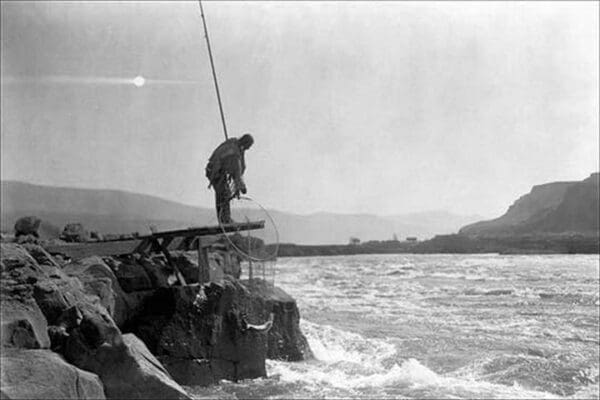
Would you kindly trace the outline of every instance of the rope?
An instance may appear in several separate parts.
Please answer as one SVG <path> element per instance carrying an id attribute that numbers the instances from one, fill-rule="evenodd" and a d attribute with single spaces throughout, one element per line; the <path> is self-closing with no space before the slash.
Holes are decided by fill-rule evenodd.
<path id="1" fill-rule="evenodd" d="M 228 139 L 228 135 L 222 103 L 219 88 L 212 54 L 206 22 L 204 14 L 201 0 L 198 0 L 201 15 L 203 23 L 204 30 L 208 51 L 211 67 L 217 97 L 224 134 L 226 140 Z"/>

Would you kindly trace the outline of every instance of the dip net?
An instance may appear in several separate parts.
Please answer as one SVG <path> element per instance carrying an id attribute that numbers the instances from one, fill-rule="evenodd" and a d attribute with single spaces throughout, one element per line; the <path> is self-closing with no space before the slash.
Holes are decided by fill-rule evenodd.
<path id="1" fill-rule="evenodd" d="M 255 200 L 248 196 L 241 196 L 237 198 L 233 198 L 230 203 L 231 219 L 237 223 L 244 223 L 264 221 L 264 228 L 259 230 L 236 230 L 226 233 L 219 219 L 219 225 L 222 229 L 224 237 L 230 249 L 236 253 L 242 261 L 242 277 L 250 280 L 261 279 L 275 283 L 275 268 L 279 247 L 279 234 L 274 220 L 267 210 Z"/>

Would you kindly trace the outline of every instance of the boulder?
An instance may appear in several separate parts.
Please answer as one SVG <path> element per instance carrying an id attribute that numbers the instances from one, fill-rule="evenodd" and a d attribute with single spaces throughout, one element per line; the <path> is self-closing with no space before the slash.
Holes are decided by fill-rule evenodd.
<path id="1" fill-rule="evenodd" d="M 1 332 L 1 341 L 2 347 L 10 347 L 34 349 L 45 348 L 50 348 L 50 339 L 47 332 L 48 328 L 46 319 L 34 300 L 30 298 L 16 298 L 12 296 L 7 296 L 7 293 L 2 293 L 2 302 L 0 318 Z"/>
<path id="2" fill-rule="evenodd" d="M 23 248 L 31 255 L 42 268 L 46 273 L 49 270 L 42 267 L 44 266 L 51 267 L 60 268 L 60 266 L 57 262 L 41 245 L 30 243 L 22 244 Z"/>
<path id="3" fill-rule="evenodd" d="M 225 379 L 234 381 L 266 376 L 265 360 L 267 353 L 267 332 L 247 329 L 247 322 L 261 323 L 265 321 L 246 321 L 241 312 L 245 289 L 236 279 L 226 276 L 222 282 L 203 285 L 175 286 L 158 290 L 148 302 L 142 314 L 134 322 L 131 327 L 161 361 L 178 382 L 187 385 L 207 385 Z"/>
<path id="4" fill-rule="evenodd" d="M 127 296 L 120 286 L 117 278 L 112 270 L 106 264 L 102 258 L 96 256 L 92 256 L 68 264 L 63 267 L 63 272 L 72 277 L 75 277 L 82 282 L 84 291 L 88 294 L 98 296 L 100 303 L 108 311 L 118 325 L 124 323 L 128 316 L 128 308 Z"/>
<path id="5" fill-rule="evenodd" d="M 301 331 L 299 326 L 300 316 L 296 302 L 291 296 L 281 289 L 262 279 L 255 279 L 242 282 L 247 290 L 248 295 L 245 301 L 246 307 L 245 312 L 251 320 L 265 320 L 271 312 L 273 316 L 273 324 L 268 336 L 268 358 L 289 361 L 297 361 L 314 358 L 306 338 Z"/>
<path id="6" fill-rule="evenodd" d="M 228 245 L 220 242 L 217 242 L 210 246 L 208 255 L 209 261 L 209 272 L 211 281 L 219 281 L 223 279 L 223 275 L 229 275 L 237 279 L 239 279 L 241 275 L 241 270 L 240 259 L 237 253 L 230 251 Z"/>
<path id="7" fill-rule="evenodd" d="M 5 279 L 12 278 L 20 282 L 24 282 L 32 279 L 36 280 L 42 276 L 44 276 L 44 272 L 33 257 L 20 245 L 16 243 L 0 243 L 0 257 L 2 278 Z"/>
<path id="8" fill-rule="evenodd" d="M 94 257 L 72 264 L 63 270 L 53 265 L 41 266 L 21 245 L 2 243 L 1 261 L 2 265 L 1 293 L 2 297 L 2 341 L 9 351 L 11 347 L 47 347 L 50 343 L 51 349 L 62 355 L 66 361 L 80 369 L 97 374 L 104 384 L 107 396 L 111 398 L 188 398 L 184 391 L 173 381 L 164 368 L 148 351 L 142 342 L 131 336 L 124 338 L 105 306 L 117 308 L 113 288 L 118 288 L 117 279 L 101 259 Z M 40 391 L 28 393 L 24 397 L 52 398 L 87 397 L 86 389 L 81 389 L 73 395 L 60 385 L 59 378 L 52 375 L 54 368 L 49 368 L 45 373 L 34 371 L 31 381 L 44 381 L 38 385 L 32 384 L 30 389 Z M 3 382 L 2 391 L 4 397 L 18 396 L 18 390 L 26 390 L 7 386 L 6 391 Z M 46 383 L 54 384 L 53 379 L 58 381 L 57 392 L 46 389 Z M 8 383 L 25 379 L 15 375 Z M 73 375 L 71 381 L 75 382 L 78 375 Z M 90 397 L 104 397 L 96 393 Z M 48 334 L 44 335 L 46 321 Z M 47 367 L 47 363 L 40 362 L 43 367 Z M 6 369 L 3 362 L 2 368 L 3 374 Z M 77 276 L 68 276 L 65 271 Z M 34 253 L 39 248 L 31 248 Z"/>
<path id="9" fill-rule="evenodd" d="M 187 253 L 183 252 L 177 253 L 172 253 L 172 261 L 176 266 L 183 276 L 187 284 L 198 283 L 199 281 L 199 273 L 198 262 Z"/>
<path id="10" fill-rule="evenodd" d="M 48 350 L 29 350 L 3 349 L 1 357 L 2 372 L 0 380 L 1 392 L 0 397 L 10 399 L 105 399 L 103 386 L 97 375 L 79 369 L 67 363 L 57 354 Z"/>
<path id="11" fill-rule="evenodd" d="M 100 303 L 105 307 L 115 322 L 119 327 L 125 326 L 131 318 L 138 314 L 143 306 L 144 301 L 152 295 L 153 290 L 136 291 L 127 293 L 122 289 L 116 276 L 111 268 L 109 268 L 105 260 L 97 256 L 91 256 L 68 264 L 64 266 L 63 271 L 70 276 L 75 277 L 81 281 L 85 292 L 90 295 L 95 295 L 100 299 Z"/>
<path id="12" fill-rule="evenodd" d="M 88 231 L 84 227 L 81 223 L 68 223 L 64 228 L 62 232 L 59 237 L 59 238 L 68 242 L 86 242 L 90 240 L 90 235 Z"/>
<path id="13" fill-rule="evenodd" d="M 37 238 L 39 237 L 38 230 L 42 220 L 35 216 L 26 216 L 18 219 L 14 226 L 15 236 L 18 237 L 22 235 L 31 235 Z"/>
<path id="14" fill-rule="evenodd" d="M 107 399 L 191 399 L 178 383 L 173 380 L 169 374 L 156 358 L 152 355 L 144 343 L 132 334 L 124 334 L 123 339 L 123 345 L 119 347 L 109 346 L 102 346 L 97 353 L 97 364 L 95 369 L 104 384 Z"/>
<path id="15" fill-rule="evenodd" d="M 153 255 L 151 256 L 141 256 L 136 259 L 137 263 L 143 268 L 150 280 L 153 288 L 159 288 L 168 287 L 177 280 L 173 267 L 169 265 L 163 255 Z"/>
<path id="16" fill-rule="evenodd" d="M 111 268 L 117 278 L 119 284 L 124 291 L 128 293 L 135 291 L 148 290 L 153 289 L 152 281 L 150 279 L 143 266 L 139 264 L 133 256 L 123 256 L 121 257 L 108 257 L 104 259 L 109 267 Z"/>

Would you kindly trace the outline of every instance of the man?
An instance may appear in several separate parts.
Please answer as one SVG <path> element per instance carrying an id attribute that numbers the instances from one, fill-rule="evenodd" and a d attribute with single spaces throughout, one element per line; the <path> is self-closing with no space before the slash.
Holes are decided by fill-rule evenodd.
<path id="1" fill-rule="evenodd" d="M 251 147 L 254 142 L 253 137 L 249 134 L 245 134 L 240 138 L 230 138 L 217 147 L 212 154 L 206 167 L 206 176 L 209 180 L 215 191 L 216 207 L 217 217 L 221 223 L 232 223 L 229 203 L 232 198 L 239 197 L 240 193 L 245 194 L 247 191 L 243 178 L 243 174 L 245 170 L 245 165 L 244 152 Z"/>

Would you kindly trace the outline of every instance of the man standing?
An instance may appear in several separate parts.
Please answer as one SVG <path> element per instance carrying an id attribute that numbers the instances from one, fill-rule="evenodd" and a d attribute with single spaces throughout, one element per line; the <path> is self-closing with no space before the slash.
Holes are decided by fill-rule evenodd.
<path id="1" fill-rule="evenodd" d="M 245 165 L 244 152 L 251 147 L 254 141 L 250 134 L 245 134 L 240 138 L 230 138 L 218 146 L 212 154 L 206 167 L 206 176 L 209 180 L 215 191 L 216 207 L 216 212 L 220 223 L 232 223 L 229 203 L 232 198 L 239 197 L 240 192 L 244 195 L 247 190 L 243 178 L 243 174 L 245 170 Z"/>

